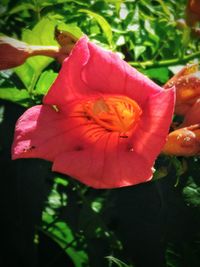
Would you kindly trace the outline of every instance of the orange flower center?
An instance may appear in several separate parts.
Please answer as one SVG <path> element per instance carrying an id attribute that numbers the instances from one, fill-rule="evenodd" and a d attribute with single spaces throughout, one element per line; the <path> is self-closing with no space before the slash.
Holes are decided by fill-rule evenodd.
<path id="1" fill-rule="evenodd" d="M 106 97 L 88 101 L 83 104 L 83 108 L 87 117 L 91 119 L 96 123 L 107 130 L 116 132 L 125 133 L 135 128 L 140 118 L 142 111 L 139 105 L 133 100 L 129 98 L 124 96 L 118 97 Z"/>

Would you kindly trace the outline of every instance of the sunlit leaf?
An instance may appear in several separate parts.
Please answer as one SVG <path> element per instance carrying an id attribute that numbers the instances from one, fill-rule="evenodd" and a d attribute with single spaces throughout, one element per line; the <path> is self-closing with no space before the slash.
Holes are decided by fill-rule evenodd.
<path id="1" fill-rule="evenodd" d="M 58 74 L 52 71 L 53 70 L 50 70 L 43 72 L 40 76 L 38 81 L 36 85 L 35 92 L 37 94 L 45 95 L 48 91 L 50 87 L 56 78 Z"/>
<path id="2" fill-rule="evenodd" d="M 125 44 L 125 39 L 123 35 L 120 35 L 117 41 L 116 42 L 116 46 L 120 46 Z"/>
<path id="3" fill-rule="evenodd" d="M 129 13 L 129 11 L 126 5 L 125 4 L 121 4 L 120 7 L 119 17 L 123 20 L 123 19 L 127 19 L 126 18 Z"/>
<path id="4" fill-rule="evenodd" d="M 54 39 L 54 29 L 56 25 L 56 22 L 47 18 L 43 18 L 32 30 L 27 29 L 23 31 L 22 40 L 32 45 L 57 45 L 56 41 Z M 38 78 L 43 69 L 49 64 L 53 61 L 53 59 L 49 57 L 41 56 L 35 56 L 30 58 L 23 64 L 23 65 L 16 68 L 15 69 L 16 74 L 17 74 L 24 84 L 25 86 L 31 90 L 33 90 L 33 89 Z"/>
<path id="5" fill-rule="evenodd" d="M 128 265 L 122 261 L 112 256 L 107 256 L 106 258 L 108 259 L 110 263 L 115 263 L 115 266 L 122 267 L 133 267 L 133 265 L 129 266 L 131 265 Z"/>
<path id="6" fill-rule="evenodd" d="M 163 84 L 167 82 L 169 78 L 169 71 L 167 67 L 162 67 L 158 68 L 150 68 L 147 70 L 142 70 L 142 72 L 148 76 L 148 77 L 157 81 L 158 81 Z"/>
<path id="7" fill-rule="evenodd" d="M 142 46 L 138 45 L 135 45 L 133 51 L 134 51 L 135 59 L 136 61 L 142 53 L 146 50 L 146 47 L 141 45 Z"/>
<path id="8" fill-rule="evenodd" d="M 35 6 L 33 4 L 29 3 L 23 3 L 18 5 L 17 5 L 11 9 L 8 13 L 11 15 L 22 11 L 30 9 L 30 10 L 34 10 L 35 8 Z"/>
<path id="9" fill-rule="evenodd" d="M 72 34 L 77 38 L 80 38 L 83 34 L 83 33 L 79 27 L 75 24 L 67 24 L 60 22 L 62 23 L 58 23 L 57 25 L 59 30 L 66 31 Z"/>
<path id="10" fill-rule="evenodd" d="M 18 104 L 22 106 L 27 107 L 29 106 L 30 98 L 30 96 L 28 92 L 24 89 L 20 90 L 16 88 L 0 88 L 0 99 L 7 100 Z"/>
<path id="11" fill-rule="evenodd" d="M 110 25 L 105 18 L 98 14 L 89 10 L 84 9 L 80 9 L 79 12 L 82 12 L 87 14 L 97 21 L 97 22 L 100 26 L 107 39 L 109 44 L 110 44 L 111 48 L 113 45 L 112 34 L 112 30 Z"/>
<path id="12" fill-rule="evenodd" d="M 64 222 L 58 221 L 60 222 L 56 222 L 53 226 L 48 228 L 48 235 L 63 248 L 63 249 L 71 258 L 74 263 L 75 267 L 84 267 L 88 263 L 88 259 L 87 255 L 83 250 L 81 251 L 76 249 L 76 241 L 71 230 L 67 224 L 68 223 Z"/>

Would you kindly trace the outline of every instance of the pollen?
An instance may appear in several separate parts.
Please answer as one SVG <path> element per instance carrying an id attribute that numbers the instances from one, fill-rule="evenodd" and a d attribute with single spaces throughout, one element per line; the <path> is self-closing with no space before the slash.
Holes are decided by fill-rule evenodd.
<path id="1" fill-rule="evenodd" d="M 95 99 L 87 101 L 83 104 L 83 108 L 85 113 L 85 116 L 103 128 L 109 131 L 118 132 L 123 134 L 135 129 L 141 117 L 142 111 L 139 105 L 133 100 L 127 97 L 123 96 L 116 96 L 114 97 L 107 97 Z"/>

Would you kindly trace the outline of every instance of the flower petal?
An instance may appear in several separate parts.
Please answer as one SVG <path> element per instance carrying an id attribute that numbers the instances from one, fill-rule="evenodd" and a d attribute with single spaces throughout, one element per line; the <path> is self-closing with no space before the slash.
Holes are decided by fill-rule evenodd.
<path id="1" fill-rule="evenodd" d="M 127 145 L 127 142 L 121 145 L 119 143 L 119 135 L 115 133 L 112 133 L 106 136 L 102 136 L 92 147 L 78 151 L 71 151 L 65 152 L 57 156 L 53 165 L 53 170 L 69 175 L 90 186 L 96 188 L 113 188 L 133 185 L 150 180 L 152 176 L 152 168 L 143 157 L 143 156 L 131 151 Z"/>
<path id="2" fill-rule="evenodd" d="M 44 105 L 39 105 L 33 107 L 29 109 L 21 116 L 17 122 L 15 131 L 15 135 L 13 144 L 12 149 L 12 159 L 23 158 L 41 158 L 52 161 L 54 160 L 55 156 L 60 153 L 67 150 L 75 150 L 80 148 L 81 142 L 81 134 L 83 134 L 80 129 L 84 128 L 81 121 L 72 117 L 67 117 L 65 112 L 56 112 L 52 107 Z"/>
<path id="3" fill-rule="evenodd" d="M 102 94 L 115 94 L 124 95 L 128 96 L 138 102 L 139 105 L 143 105 L 150 95 L 158 92 L 162 89 L 148 78 L 132 67 L 123 60 L 115 53 L 103 49 L 99 47 L 94 44 L 89 42 L 88 45 L 90 56 L 88 61 L 85 65 L 82 71 L 82 78 L 87 85 L 92 91 L 96 91 Z"/>
<path id="4" fill-rule="evenodd" d="M 139 105 L 143 105 L 150 95 L 157 93 L 162 89 L 148 78 L 129 65 L 124 61 L 115 53 L 103 49 L 92 43 L 88 42 L 87 38 L 83 36 L 76 44 L 69 57 L 65 60 L 56 80 L 47 94 L 44 99 L 44 103 L 60 105 L 65 104 L 67 101 L 80 98 L 86 95 L 92 95 L 101 96 L 104 94 L 112 94 L 125 95 L 137 101 Z"/>
<path id="5" fill-rule="evenodd" d="M 70 54 L 68 58 L 63 62 L 62 67 L 55 81 L 51 87 L 47 95 L 44 97 L 43 102 L 46 104 L 57 105 L 61 105 L 66 104 L 66 102 L 71 100 L 78 99 L 82 95 L 87 93 L 88 89 L 84 82 L 82 81 L 81 77 L 81 73 L 82 69 L 89 59 L 89 54 L 87 37 L 82 37 L 76 44 Z"/>
<path id="6" fill-rule="evenodd" d="M 166 90 L 161 92 L 151 97 L 147 103 L 143 112 L 140 123 L 137 129 L 132 137 L 132 142 L 134 151 L 145 156 L 149 163 L 153 165 L 153 163 L 160 152 L 166 141 L 167 135 L 169 131 L 169 126 L 171 122 L 173 113 L 174 99 L 175 92 L 173 88 Z"/>

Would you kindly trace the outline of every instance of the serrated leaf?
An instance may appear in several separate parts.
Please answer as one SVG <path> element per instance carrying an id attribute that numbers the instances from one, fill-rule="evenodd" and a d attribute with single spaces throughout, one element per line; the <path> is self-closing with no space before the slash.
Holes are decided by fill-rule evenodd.
<path id="1" fill-rule="evenodd" d="M 20 90 L 16 88 L 0 88 L 0 98 L 4 100 L 7 100 L 18 104 L 25 107 L 29 107 L 30 97 L 29 93 L 24 89 Z"/>
<path id="2" fill-rule="evenodd" d="M 113 47 L 113 41 L 112 30 L 110 25 L 105 18 L 98 14 L 89 10 L 84 9 L 80 9 L 79 12 L 82 12 L 87 14 L 97 21 L 97 22 L 100 26 L 107 39 L 109 44 L 110 44 L 111 47 Z"/>

